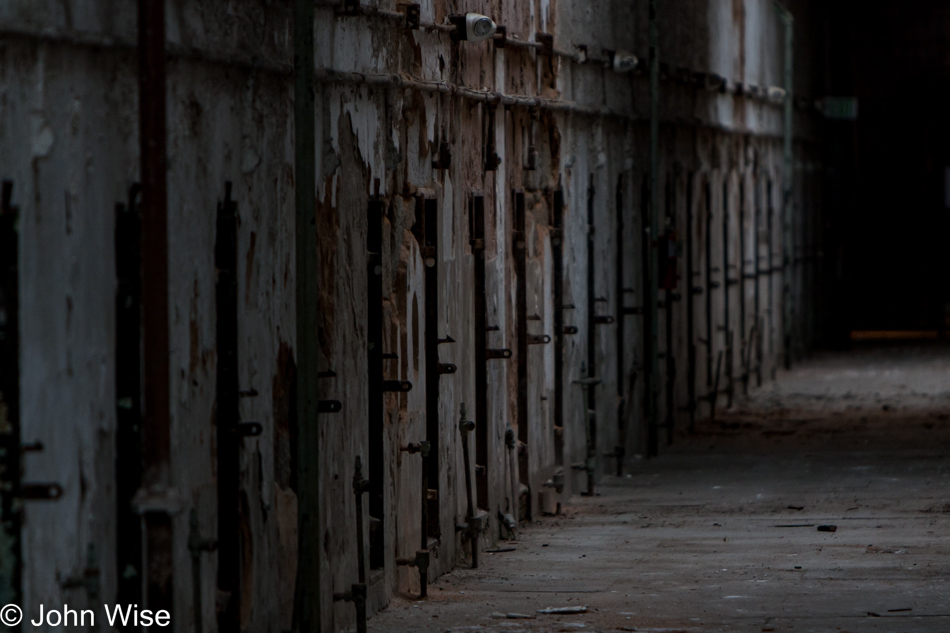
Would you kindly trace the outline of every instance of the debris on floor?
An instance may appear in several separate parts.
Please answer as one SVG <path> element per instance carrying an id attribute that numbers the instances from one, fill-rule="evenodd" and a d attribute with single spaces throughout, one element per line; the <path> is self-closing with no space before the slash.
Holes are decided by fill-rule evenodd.
<path id="1" fill-rule="evenodd" d="M 538 610 L 537 613 L 542 614 L 566 615 L 587 613 L 589 607 L 585 606 L 550 608 Z"/>

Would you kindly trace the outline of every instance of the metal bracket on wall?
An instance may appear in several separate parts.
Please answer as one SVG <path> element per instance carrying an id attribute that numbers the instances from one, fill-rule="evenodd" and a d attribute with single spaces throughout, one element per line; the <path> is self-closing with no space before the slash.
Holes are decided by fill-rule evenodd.
<path id="1" fill-rule="evenodd" d="M 263 425 L 259 422 L 240 422 L 235 429 L 234 429 L 238 436 L 243 437 L 259 437 L 263 432 Z"/>
<path id="2" fill-rule="evenodd" d="M 418 550 L 414 558 L 396 558 L 395 563 L 400 566 L 409 566 L 418 568 L 421 574 L 424 570 L 428 570 L 430 559 L 430 551 L 426 549 L 424 550 Z"/>
<path id="3" fill-rule="evenodd" d="M 97 551 L 94 543 L 87 543 L 86 564 L 81 574 L 64 578 L 59 580 L 60 587 L 64 590 L 84 589 L 89 599 L 96 600 L 100 594 L 101 585 L 100 574 Z"/>
<path id="4" fill-rule="evenodd" d="M 501 159 L 497 152 L 495 141 L 495 115 L 496 109 L 495 104 L 485 103 L 483 107 L 483 115 L 484 119 L 483 128 L 483 137 L 485 141 L 483 166 L 483 170 L 487 172 L 496 171 L 501 163 Z"/>
<path id="5" fill-rule="evenodd" d="M 336 413 L 342 411 L 342 403 L 337 400 L 322 400 L 318 402 L 318 413 Z"/>
<path id="6" fill-rule="evenodd" d="M 405 28 L 408 30 L 418 30 L 420 27 L 420 19 L 421 15 L 420 4 L 416 2 L 408 2 L 400 5 L 404 10 L 406 17 Z"/>
<path id="7" fill-rule="evenodd" d="M 431 446 L 427 440 L 415 443 L 410 443 L 400 447 L 400 452 L 406 452 L 410 454 L 414 454 L 419 453 L 424 459 L 430 454 Z"/>
<path id="8" fill-rule="evenodd" d="M 337 15 L 344 16 L 358 16 L 361 12 L 361 5 L 360 0 L 343 0 L 337 7 Z"/>
<path id="9" fill-rule="evenodd" d="M 554 54 L 554 38 L 553 34 L 541 32 L 536 32 L 536 41 L 542 44 L 537 54 L 547 57 L 552 57 Z"/>
<path id="10" fill-rule="evenodd" d="M 433 159 L 432 164 L 433 169 L 442 170 L 448 170 L 451 166 L 452 153 L 450 144 L 445 139 L 439 142 L 436 154 L 436 158 Z"/>
<path id="11" fill-rule="evenodd" d="M 63 489 L 60 484 L 51 482 L 24 482 L 20 484 L 20 498 L 23 500 L 57 500 L 61 498 L 63 494 Z"/>

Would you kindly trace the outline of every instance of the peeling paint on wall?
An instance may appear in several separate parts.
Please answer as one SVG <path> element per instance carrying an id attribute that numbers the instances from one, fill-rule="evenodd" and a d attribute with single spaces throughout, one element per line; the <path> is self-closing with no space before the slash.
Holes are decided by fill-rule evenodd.
<path id="1" fill-rule="evenodd" d="M 619 443 L 628 457 L 645 453 L 647 430 L 643 412 L 643 264 L 645 251 L 648 95 L 646 78 L 609 70 L 609 53 L 622 50 L 646 57 L 646 8 L 614 0 L 604 6 L 545 0 L 485 5 L 421 2 L 422 31 L 407 31 L 398 17 L 374 11 L 343 17 L 327 5 L 316 8 L 316 242 L 319 264 L 320 392 L 343 407 L 319 418 L 323 524 L 319 534 L 297 534 L 295 321 L 292 24 L 287 5 L 236 0 L 221 12 L 208 3 L 168 1 L 168 146 L 173 472 L 183 509 L 174 516 L 175 627 L 215 630 L 217 553 L 204 552 L 195 568 L 188 544 L 191 508 L 203 536 L 217 530 L 215 442 L 215 208 L 230 181 L 237 206 L 240 420 L 260 422 L 263 434 L 240 440 L 242 629 L 276 632 L 291 628 L 299 535 L 323 544 L 325 595 L 346 591 L 357 577 L 356 498 L 352 490 L 353 459 L 381 446 L 384 459 L 366 469 L 384 480 L 382 517 L 364 509 L 364 540 L 378 524 L 386 555 L 368 573 L 370 612 L 384 608 L 393 595 L 419 592 L 418 570 L 398 563 L 420 549 L 423 494 L 438 496 L 437 537 L 430 535 L 429 580 L 470 561 L 471 545 L 456 528 L 467 520 L 464 462 L 457 423 L 462 402 L 472 414 L 475 401 L 474 267 L 470 206 L 474 191 L 484 196 L 488 347 L 514 350 L 518 342 L 513 191 L 524 193 L 527 333 L 553 341 L 528 345 L 527 419 L 519 419 L 517 359 L 488 361 L 481 508 L 487 515 L 482 548 L 508 534 L 504 521 L 549 513 L 585 488 L 588 410 L 578 380 L 598 376 L 596 476 L 608 476 Z M 25 477 L 63 482 L 62 500 L 27 506 L 23 549 L 45 553 L 24 567 L 25 604 L 88 604 L 94 597 L 62 586 L 60 578 L 84 574 L 90 545 L 97 553 L 101 598 L 116 591 L 113 464 L 115 451 L 113 210 L 137 178 L 134 11 L 124 3 L 15 3 L 0 10 L 0 30 L 16 31 L 0 48 L 0 177 L 15 180 L 21 219 L 23 441 L 43 441 L 45 450 L 25 460 Z M 659 15 L 667 77 L 662 86 L 661 179 L 674 193 L 664 211 L 683 243 L 691 238 L 693 270 L 687 270 L 685 253 L 677 259 L 678 297 L 662 308 L 671 311 L 673 349 L 663 349 L 676 429 L 726 403 L 730 393 L 713 393 L 717 360 L 722 353 L 721 388 L 735 391 L 773 377 L 781 354 L 781 110 L 771 102 L 676 82 L 679 67 L 763 87 L 780 84 L 781 41 L 767 0 L 704 0 L 672 3 Z M 414 233 L 418 195 L 438 201 L 438 252 L 440 361 L 458 367 L 439 381 L 438 479 L 422 491 L 422 456 L 401 449 L 427 436 L 425 364 L 425 252 Z M 369 434 L 367 311 L 383 310 L 384 379 L 412 382 L 411 391 L 385 394 L 382 434 Z M 462 9 L 489 11 L 507 30 L 508 45 L 456 41 L 435 26 Z M 795 296 L 803 301 L 814 294 L 808 265 L 818 201 L 799 185 Z M 380 307 L 367 295 L 367 223 L 378 221 L 382 235 Z M 353 605 L 339 601 L 323 613 L 327 631 L 353 628 Z M 796 153 L 809 165 L 821 162 L 806 115 Z M 563 304 L 554 304 L 554 237 L 564 248 Z M 527 466 L 519 473 L 504 434 L 510 428 L 527 441 L 513 448 Z M 554 233 L 552 205 L 555 191 L 563 193 L 563 233 Z M 809 314 L 799 311 L 795 328 L 802 348 L 811 340 Z M 573 333 L 556 349 L 552 334 L 558 311 Z M 584 310 L 590 297 L 600 317 L 628 313 L 622 322 L 592 321 Z M 563 391 L 564 428 L 554 428 L 554 390 Z M 546 32 L 557 50 L 548 57 L 538 48 Z M 554 384 L 555 354 L 563 358 L 563 381 Z M 368 219 L 370 199 L 379 201 L 384 215 Z M 588 288 L 588 237 L 596 282 Z M 623 331 L 622 372 L 617 372 L 619 327 Z M 811 4 L 794 6 L 807 24 Z M 594 346 L 595 366 L 587 367 L 589 339 Z M 202 608 L 194 613 L 196 580 Z"/>

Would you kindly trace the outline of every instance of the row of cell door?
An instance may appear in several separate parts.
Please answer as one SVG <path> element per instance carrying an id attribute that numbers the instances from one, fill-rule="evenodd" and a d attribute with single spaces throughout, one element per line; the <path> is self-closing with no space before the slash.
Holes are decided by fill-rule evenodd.
<path id="1" fill-rule="evenodd" d="M 660 278 L 659 311 L 661 395 L 659 428 L 649 445 L 653 453 L 662 441 L 671 442 L 678 426 L 693 429 L 697 421 L 715 416 L 717 410 L 732 406 L 738 397 L 773 377 L 782 351 L 782 304 L 783 262 L 780 208 L 776 203 L 774 181 L 770 175 L 732 170 L 668 175 L 665 184 L 661 236 L 658 241 Z"/>

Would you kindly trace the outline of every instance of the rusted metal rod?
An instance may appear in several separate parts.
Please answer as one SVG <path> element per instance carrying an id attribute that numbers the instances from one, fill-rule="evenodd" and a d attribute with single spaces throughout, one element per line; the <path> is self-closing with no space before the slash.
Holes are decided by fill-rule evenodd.
<path id="1" fill-rule="evenodd" d="M 173 556 L 172 507 L 174 495 L 170 491 L 170 383 L 169 304 L 166 133 L 166 97 L 165 2 L 139 0 L 137 14 L 138 26 L 140 170 L 142 185 L 142 292 L 144 389 L 142 447 L 143 478 L 139 506 L 144 525 L 145 589 L 144 601 L 149 609 L 173 611 L 173 575 L 168 567 Z"/>
<path id="2" fill-rule="evenodd" d="M 473 482 L 471 458 L 469 448 L 469 434 L 474 431 L 476 425 L 474 421 L 467 419 L 467 412 L 464 402 L 460 406 L 460 417 L 458 425 L 461 435 L 465 476 L 467 508 L 467 521 L 466 532 L 470 541 L 472 564 L 473 569 L 478 567 L 478 540 L 480 532 L 478 524 L 478 519 L 472 486 Z"/>

